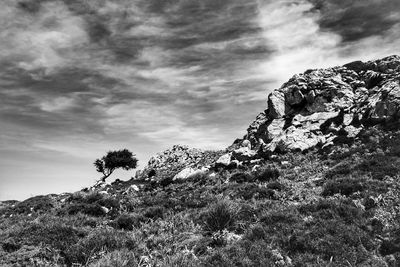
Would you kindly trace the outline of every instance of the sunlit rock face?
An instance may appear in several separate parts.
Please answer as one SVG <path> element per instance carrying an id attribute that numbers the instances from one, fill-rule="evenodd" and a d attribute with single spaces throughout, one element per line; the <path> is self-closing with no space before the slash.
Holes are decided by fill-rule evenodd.
<path id="1" fill-rule="evenodd" d="M 280 88 L 272 92 L 268 97 L 268 108 L 257 116 L 256 120 L 249 126 L 247 135 L 243 138 L 251 142 L 252 147 L 267 152 L 281 152 L 297 150 L 303 151 L 319 145 L 323 146 L 333 142 L 339 136 L 353 138 L 365 127 L 372 124 L 386 123 L 397 120 L 400 114 L 400 56 L 391 56 L 379 60 L 366 62 L 356 61 L 343 66 L 326 69 L 309 70 L 301 74 L 295 75 Z"/>

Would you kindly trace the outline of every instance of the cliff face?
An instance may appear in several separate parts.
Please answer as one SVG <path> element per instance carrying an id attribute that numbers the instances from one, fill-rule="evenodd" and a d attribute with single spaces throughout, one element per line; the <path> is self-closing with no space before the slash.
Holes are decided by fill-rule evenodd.
<path id="1" fill-rule="evenodd" d="M 325 146 L 331 145 L 339 138 L 355 138 L 362 129 L 372 124 L 378 124 L 391 122 L 397 120 L 400 114 L 400 56 L 391 56 L 379 60 L 366 62 L 356 61 L 343 66 L 326 69 L 309 70 L 301 74 L 294 76 L 280 88 L 268 95 L 268 109 L 257 116 L 256 120 L 250 125 L 244 138 L 250 141 L 253 148 L 259 149 L 265 152 L 273 152 L 278 151 L 282 152 L 298 150 L 303 151 L 318 145 Z"/>

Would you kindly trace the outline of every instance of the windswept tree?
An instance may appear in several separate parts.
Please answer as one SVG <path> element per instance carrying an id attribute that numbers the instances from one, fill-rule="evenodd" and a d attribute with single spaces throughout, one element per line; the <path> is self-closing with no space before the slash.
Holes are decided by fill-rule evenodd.
<path id="1" fill-rule="evenodd" d="M 109 151 L 106 156 L 104 156 L 100 159 L 96 159 L 94 163 L 96 170 L 104 175 L 100 180 L 104 182 L 116 169 L 121 168 L 125 170 L 136 169 L 138 160 L 133 153 L 126 149 L 115 151 Z"/>

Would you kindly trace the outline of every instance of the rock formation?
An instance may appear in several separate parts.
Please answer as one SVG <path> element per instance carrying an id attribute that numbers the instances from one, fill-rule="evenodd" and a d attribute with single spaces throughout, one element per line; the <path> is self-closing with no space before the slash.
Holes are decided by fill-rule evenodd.
<path id="1" fill-rule="evenodd" d="M 371 124 L 384 123 L 396 120 L 400 114 L 400 56 L 391 56 L 380 60 L 365 62 L 357 61 L 338 67 L 323 69 L 309 70 L 301 74 L 294 76 L 280 88 L 272 92 L 268 97 L 268 108 L 257 116 L 256 120 L 248 127 L 247 135 L 242 139 L 251 141 L 252 147 L 266 152 L 304 151 L 318 145 L 325 146 L 331 144 L 339 137 L 355 138 L 361 130 Z"/>

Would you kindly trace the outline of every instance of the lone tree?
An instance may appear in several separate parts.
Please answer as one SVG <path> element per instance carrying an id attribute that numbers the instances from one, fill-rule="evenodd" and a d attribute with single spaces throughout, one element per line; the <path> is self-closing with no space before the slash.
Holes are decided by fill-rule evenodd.
<path id="1" fill-rule="evenodd" d="M 115 169 L 121 168 L 125 170 L 136 169 L 138 160 L 133 153 L 126 149 L 122 150 L 114 151 L 109 151 L 106 156 L 104 156 L 100 159 L 96 159 L 94 163 L 96 170 L 104 175 L 101 179 L 102 183 L 112 174 Z"/>

